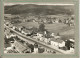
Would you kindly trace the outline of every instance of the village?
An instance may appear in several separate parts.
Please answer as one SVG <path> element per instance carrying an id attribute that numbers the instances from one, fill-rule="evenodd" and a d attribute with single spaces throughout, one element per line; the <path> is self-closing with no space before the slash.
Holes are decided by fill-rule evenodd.
<path id="1" fill-rule="evenodd" d="M 18 15 L 5 14 L 4 19 L 5 19 L 4 22 L 4 31 L 5 35 L 4 42 L 5 46 L 4 49 L 4 53 L 53 53 L 53 54 L 57 53 L 54 49 L 54 51 L 49 50 L 46 52 L 46 48 L 45 48 L 42 46 L 38 45 L 38 42 L 37 41 L 42 42 L 40 43 L 46 44 L 46 45 L 51 47 L 52 48 L 58 49 L 64 51 L 66 51 L 68 53 L 74 53 L 75 49 L 75 42 L 74 38 L 70 38 L 66 39 L 65 38 L 68 38 L 66 37 L 63 39 L 62 38 L 61 31 L 59 31 L 55 28 L 56 26 L 59 28 L 58 26 L 60 25 L 61 27 L 63 23 L 64 26 L 69 26 L 67 27 L 66 28 L 70 27 L 68 28 L 74 28 L 75 24 L 74 23 L 74 15 L 69 15 L 71 16 L 65 15 L 44 15 L 46 16 L 40 15 L 41 16 L 37 15 L 39 16 L 35 15 L 30 15 L 32 14 L 25 16 L 27 17 L 22 17 Z M 14 32 L 12 31 L 13 30 L 16 31 L 21 34 L 25 36 L 30 37 L 31 39 L 36 41 L 35 43 L 30 42 L 32 41 L 27 41 L 20 36 Z M 51 32 L 51 29 L 49 32 L 49 27 L 46 27 L 47 24 L 47 26 L 52 25 L 57 25 L 54 27 L 52 26 L 50 27 L 53 27 Z M 9 29 L 9 28 L 12 29 L 12 30 L 10 30 Z M 9 46 L 9 47 L 7 46 L 8 44 Z M 61 30 L 64 31 L 66 30 Z"/>

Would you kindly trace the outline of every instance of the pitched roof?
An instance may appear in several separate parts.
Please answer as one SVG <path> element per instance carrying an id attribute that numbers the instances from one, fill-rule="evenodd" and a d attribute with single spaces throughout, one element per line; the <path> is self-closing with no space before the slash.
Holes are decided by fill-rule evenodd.
<path id="1" fill-rule="evenodd" d="M 31 34 L 31 31 L 29 30 L 23 29 L 24 32 L 29 33 L 30 32 Z"/>
<path id="2" fill-rule="evenodd" d="M 62 43 L 63 41 L 64 40 L 52 38 L 51 41 L 58 42 L 58 43 Z"/>
<path id="3" fill-rule="evenodd" d="M 25 50 L 30 48 L 27 46 L 25 46 L 21 43 L 17 41 L 15 41 L 14 44 L 17 49 L 21 52 L 22 52 Z"/>

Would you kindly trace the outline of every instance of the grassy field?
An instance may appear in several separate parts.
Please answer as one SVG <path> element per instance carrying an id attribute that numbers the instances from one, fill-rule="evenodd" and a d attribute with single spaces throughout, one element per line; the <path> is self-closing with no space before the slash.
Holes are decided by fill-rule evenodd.
<path id="1" fill-rule="evenodd" d="M 48 24 L 44 25 L 47 27 L 45 27 L 48 31 L 56 33 L 60 32 L 58 33 L 63 32 L 71 29 L 73 28 L 68 26 L 68 25 L 61 23 L 57 23 L 53 24 Z"/>
<path id="2" fill-rule="evenodd" d="M 70 39 L 70 38 L 74 38 L 74 27 L 69 27 L 68 25 L 61 23 L 57 23 L 59 24 L 49 24 L 45 25 L 47 30 L 51 32 L 54 32 L 55 34 L 59 32 L 59 33 L 62 37 L 63 40 Z"/>
<path id="3" fill-rule="evenodd" d="M 39 25 L 37 22 L 25 22 L 23 23 L 18 24 L 16 25 L 15 23 L 15 26 L 19 27 L 20 26 L 25 26 L 26 28 L 31 27 L 37 27 L 38 29 Z"/>
<path id="4" fill-rule="evenodd" d="M 56 23 L 52 24 L 45 24 L 45 30 L 46 28 L 49 32 L 53 33 L 51 32 L 55 33 L 55 34 L 59 32 L 62 37 L 63 40 L 67 39 L 74 38 L 74 27 L 69 27 L 68 25 L 61 23 Z M 33 27 L 33 26 L 38 28 L 39 26 L 40 25 L 36 22 L 24 22 L 26 23 L 22 23 L 15 26 L 22 26 L 29 27 Z"/>

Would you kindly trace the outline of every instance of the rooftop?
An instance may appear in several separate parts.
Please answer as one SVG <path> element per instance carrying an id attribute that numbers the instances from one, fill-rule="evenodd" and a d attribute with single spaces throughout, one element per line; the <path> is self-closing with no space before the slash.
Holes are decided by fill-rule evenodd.
<path id="1" fill-rule="evenodd" d="M 30 48 L 27 46 L 25 46 L 21 43 L 17 41 L 15 41 L 14 44 L 17 49 L 21 52 L 22 52 L 25 50 Z"/>
<path id="2" fill-rule="evenodd" d="M 58 43 L 62 43 L 63 41 L 64 40 L 52 38 L 51 41 L 58 42 Z"/>

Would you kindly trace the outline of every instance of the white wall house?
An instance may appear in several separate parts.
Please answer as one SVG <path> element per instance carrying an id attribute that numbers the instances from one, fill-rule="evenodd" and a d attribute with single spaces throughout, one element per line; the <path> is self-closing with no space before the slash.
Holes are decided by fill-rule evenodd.
<path id="1" fill-rule="evenodd" d="M 21 33 L 27 35 L 29 33 L 26 33 L 26 32 L 22 30 Z"/>
<path id="2" fill-rule="evenodd" d="M 6 38 L 9 39 L 10 37 L 11 36 L 6 34 Z"/>
<path id="3" fill-rule="evenodd" d="M 74 51 L 74 48 L 70 48 L 70 52 L 73 53 L 74 53 L 75 49 Z"/>
<path id="4" fill-rule="evenodd" d="M 21 31 L 21 28 L 19 28 L 19 31 Z"/>
<path id="5" fill-rule="evenodd" d="M 34 48 L 34 53 L 38 53 L 38 48 Z"/>
<path id="6" fill-rule="evenodd" d="M 55 23 L 59 23 L 57 19 L 55 22 Z"/>
<path id="7" fill-rule="evenodd" d="M 54 37 L 56 35 L 53 33 L 51 33 L 51 36 Z"/>
<path id="8" fill-rule="evenodd" d="M 41 37 L 40 36 L 40 41 L 44 41 L 45 38 Z"/>
<path id="9" fill-rule="evenodd" d="M 59 43 L 54 41 L 51 41 L 51 46 L 54 47 L 58 48 L 59 47 Z"/>
<path id="10" fill-rule="evenodd" d="M 51 42 L 50 41 L 50 38 L 44 38 L 44 42 L 47 43 Z"/>
<path id="11" fill-rule="evenodd" d="M 44 34 L 37 33 L 37 36 L 42 37 L 43 35 Z"/>
<path id="12" fill-rule="evenodd" d="M 18 35 L 14 34 L 11 34 L 10 37 L 16 37 Z"/>
<path id="13" fill-rule="evenodd" d="M 76 42 L 72 39 L 68 39 L 72 42 Z"/>
<path id="14" fill-rule="evenodd" d="M 46 37 L 44 41 L 46 43 L 48 43 L 48 39 Z"/>
<path id="15" fill-rule="evenodd" d="M 14 25 L 12 29 L 14 29 L 15 31 L 16 27 Z"/>
<path id="16" fill-rule="evenodd" d="M 51 40 L 51 44 L 52 46 L 57 48 L 62 47 L 66 46 L 65 45 L 65 42 L 64 41 L 60 39 L 55 39 L 55 38 Z"/>
<path id="17" fill-rule="evenodd" d="M 64 41 L 61 43 L 59 43 L 59 47 L 64 47 L 65 46 L 65 42 Z"/>
<path id="18" fill-rule="evenodd" d="M 60 39 L 62 37 L 58 36 L 54 36 L 55 39 Z"/>

